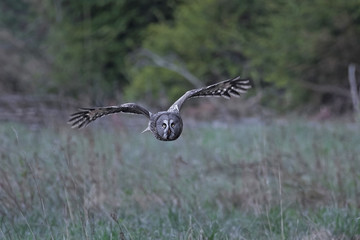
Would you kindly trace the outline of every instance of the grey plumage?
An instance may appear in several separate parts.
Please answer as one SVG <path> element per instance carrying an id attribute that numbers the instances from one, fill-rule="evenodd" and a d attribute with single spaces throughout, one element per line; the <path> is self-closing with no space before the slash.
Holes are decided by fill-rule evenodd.
<path id="1" fill-rule="evenodd" d="M 151 113 L 146 109 L 141 106 L 134 103 L 126 103 L 119 106 L 96 107 L 92 108 L 80 108 L 80 111 L 77 112 L 71 115 L 69 120 L 68 123 L 69 123 L 73 126 L 71 127 L 76 127 L 80 128 L 85 127 L 91 122 L 97 119 L 106 115 L 120 112 L 138 114 L 142 114 L 146 116 L 146 117 L 150 119 L 150 117 Z"/>
<path id="2" fill-rule="evenodd" d="M 251 83 L 249 79 L 242 79 L 239 77 L 227 80 L 202 88 L 190 90 L 188 91 L 181 97 L 166 111 L 159 112 L 154 114 L 143 107 L 134 103 L 127 103 L 117 106 L 113 106 L 90 108 L 82 108 L 77 112 L 71 115 L 68 122 L 74 127 L 82 128 L 86 126 L 91 122 L 106 115 L 121 112 L 128 113 L 141 114 L 145 116 L 149 119 L 149 126 L 146 130 L 150 130 L 157 139 L 164 141 L 172 141 L 177 139 L 181 134 L 183 126 L 182 120 L 180 114 L 180 110 L 185 101 L 191 98 L 198 97 L 218 96 L 228 98 L 232 96 L 238 97 L 242 93 L 246 93 L 251 87 Z"/>

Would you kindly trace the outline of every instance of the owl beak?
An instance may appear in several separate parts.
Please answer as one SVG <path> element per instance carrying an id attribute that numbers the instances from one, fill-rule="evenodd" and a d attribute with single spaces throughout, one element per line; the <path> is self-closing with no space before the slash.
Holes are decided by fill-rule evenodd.
<path id="1" fill-rule="evenodd" d="M 169 137 L 171 132 L 170 127 L 167 131 L 167 137 Z"/>

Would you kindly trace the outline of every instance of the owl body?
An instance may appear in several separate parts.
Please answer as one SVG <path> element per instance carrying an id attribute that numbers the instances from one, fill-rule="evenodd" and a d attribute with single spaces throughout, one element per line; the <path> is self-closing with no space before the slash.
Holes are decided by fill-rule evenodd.
<path id="1" fill-rule="evenodd" d="M 88 125 L 91 122 L 103 116 L 110 114 L 122 112 L 127 113 L 140 114 L 146 116 L 149 120 L 148 126 L 145 131 L 150 130 L 158 140 L 165 141 L 172 141 L 177 139 L 182 134 L 183 124 L 180 114 L 180 110 L 184 102 L 189 99 L 196 97 L 218 96 L 228 98 L 232 96 L 238 97 L 242 93 L 246 93 L 251 87 L 251 83 L 249 79 L 242 79 L 239 77 L 236 78 L 230 79 L 205 87 L 188 91 L 176 101 L 170 107 L 167 111 L 161 111 L 153 114 L 145 108 L 135 103 L 127 103 L 116 106 L 89 108 L 81 108 L 80 111 L 71 115 L 69 122 L 74 127 L 81 128 Z"/>
<path id="2" fill-rule="evenodd" d="M 162 111 L 157 113 L 150 116 L 149 126 L 150 130 L 158 140 L 165 141 L 171 141 L 175 140 L 180 136 L 182 132 L 183 124 L 182 119 L 179 113 L 175 112 Z"/>

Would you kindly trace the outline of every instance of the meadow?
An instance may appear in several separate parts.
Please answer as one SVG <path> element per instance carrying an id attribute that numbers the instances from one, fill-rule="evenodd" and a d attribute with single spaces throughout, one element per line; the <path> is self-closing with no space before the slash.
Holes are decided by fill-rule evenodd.
<path id="1" fill-rule="evenodd" d="M 321 123 L 293 120 L 270 123 L 242 123 L 220 124 L 208 123 L 190 124 L 186 122 L 182 136 L 176 142 L 160 142 L 149 133 L 140 134 L 146 123 L 127 126 L 109 123 L 105 121 L 82 130 L 76 130 L 64 125 L 37 127 L 13 123 L 0 123 L 0 239 L 194 239 L 360 239 L 360 125 L 353 123 L 331 122 Z"/>

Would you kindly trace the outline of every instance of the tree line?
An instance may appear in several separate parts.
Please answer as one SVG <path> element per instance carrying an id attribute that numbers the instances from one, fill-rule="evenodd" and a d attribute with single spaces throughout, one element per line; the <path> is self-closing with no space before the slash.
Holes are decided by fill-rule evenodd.
<path id="1" fill-rule="evenodd" d="M 278 110 L 287 110 L 299 107 L 317 107 L 323 105 L 331 105 L 336 111 L 343 112 L 351 109 L 352 105 L 348 75 L 349 65 L 358 66 L 360 57 L 360 0 L 286 0 L 267 1 L 263 0 L 203 0 L 199 1 L 179 0 L 158 0 L 154 1 L 140 0 L 54 0 L 20 1 L 3 0 L 0 4 L 1 15 L 0 20 L 0 27 L 24 42 L 28 53 L 46 62 L 46 77 L 37 76 L 35 70 L 32 80 L 25 83 L 32 87 L 21 89 L 25 91 L 39 91 L 53 93 L 80 98 L 87 96 L 97 102 L 121 96 L 124 100 L 140 98 L 146 101 L 157 103 L 159 98 L 169 102 L 175 99 L 187 89 L 212 83 L 239 75 L 252 78 L 255 84 L 256 92 L 261 92 L 263 104 Z"/>

